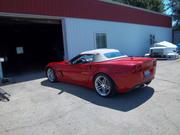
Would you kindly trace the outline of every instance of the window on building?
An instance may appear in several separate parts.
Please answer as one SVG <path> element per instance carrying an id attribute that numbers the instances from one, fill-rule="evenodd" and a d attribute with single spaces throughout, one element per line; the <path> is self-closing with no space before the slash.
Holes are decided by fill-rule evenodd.
<path id="1" fill-rule="evenodd" d="M 101 48 L 107 48 L 107 38 L 106 33 L 96 33 L 96 46 L 98 49 Z"/>

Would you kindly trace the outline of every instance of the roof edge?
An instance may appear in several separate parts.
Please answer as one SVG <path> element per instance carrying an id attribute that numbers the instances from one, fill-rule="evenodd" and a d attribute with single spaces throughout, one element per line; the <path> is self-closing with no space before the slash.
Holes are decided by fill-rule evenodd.
<path id="1" fill-rule="evenodd" d="M 131 5 L 129 5 L 122 3 L 114 1 L 104 0 L 98 0 L 101 2 L 107 3 L 115 5 L 118 5 L 131 8 L 143 11 L 155 14 L 164 16 L 168 17 L 172 17 L 171 16 L 158 12 L 147 9 L 142 8 L 133 6 Z"/>

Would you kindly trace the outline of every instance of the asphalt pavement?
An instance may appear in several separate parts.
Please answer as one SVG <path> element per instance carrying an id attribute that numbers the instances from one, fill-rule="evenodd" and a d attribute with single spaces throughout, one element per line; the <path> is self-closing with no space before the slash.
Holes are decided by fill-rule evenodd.
<path id="1" fill-rule="evenodd" d="M 0 135 L 180 135 L 180 60 L 172 60 L 168 61 L 158 61 L 156 77 L 149 87 L 136 89 L 128 93 L 118 95 L 112 98 L 101 98 L 92 90 L 78 86 L 61 83 L 56 83 L 52 84 L 47 81 L 42 72 L 30 73 L 18 76 L 14 78 L 15 82 L 0 87 Z M 3 97 L 4 95 L 8 100 Z"/>

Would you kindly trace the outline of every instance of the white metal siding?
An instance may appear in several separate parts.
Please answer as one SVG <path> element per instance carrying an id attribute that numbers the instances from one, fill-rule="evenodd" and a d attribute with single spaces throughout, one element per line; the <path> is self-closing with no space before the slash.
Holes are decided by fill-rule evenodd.
<path id="1" fill-rule="evenodd" d="M 160 42 L 165 40 L 171 42 L 172 40 L 172 29 L 163 27 L 153 26 L 135 24 L 116 22 L 106 21 L 102 21 L 86 19 L 65 18 L 66 35 L 68 56 L 69 59 L 81 52 L 86 50 L 95 49 L 95 33 L 107 33 L 107 47 L 110 48 L 118 49 L 125 54 L 129 55 L 130 56 L 142 56 L 146 53 L 148 52 L 150 45 L 150 34 L 154 34 L 156 37 L 156 41 Z"/>

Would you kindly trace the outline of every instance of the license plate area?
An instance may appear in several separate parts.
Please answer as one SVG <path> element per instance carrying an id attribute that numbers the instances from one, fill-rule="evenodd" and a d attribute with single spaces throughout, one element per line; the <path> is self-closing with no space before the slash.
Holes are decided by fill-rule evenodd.
<path id="1" fill-rule="evenodd" d="M 144 70 L 144 76 L 145 78 L 149 78 L 151 75 L 151 74 L 150 70 L 146 70 L 145 72 Z"/>

